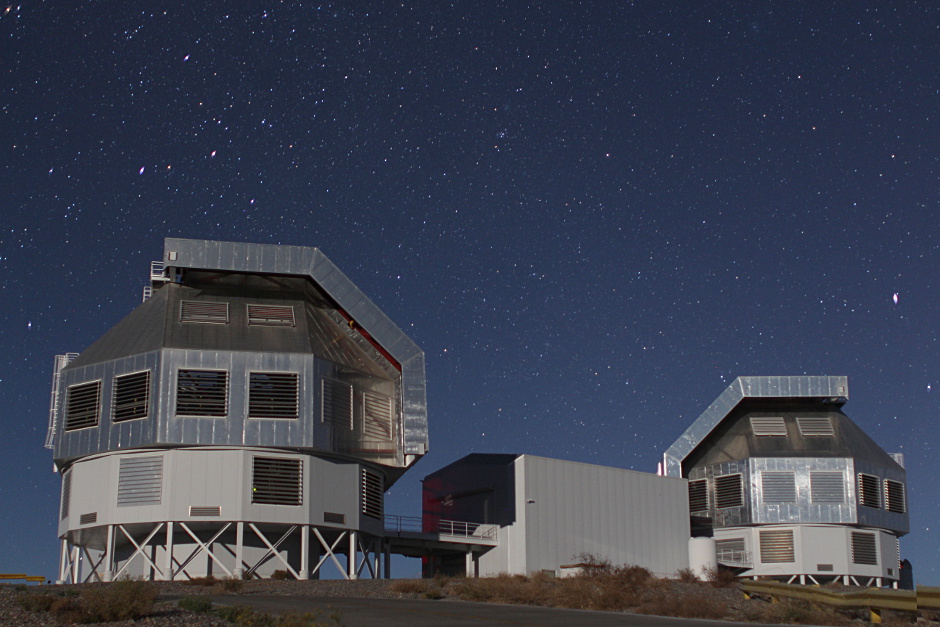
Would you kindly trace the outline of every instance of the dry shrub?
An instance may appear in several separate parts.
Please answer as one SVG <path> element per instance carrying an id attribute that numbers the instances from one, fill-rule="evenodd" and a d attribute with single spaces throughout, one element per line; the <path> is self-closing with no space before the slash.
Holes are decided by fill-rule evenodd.
<path id="1" fill-rule="evenodd" d="M 80 598 L 80 604 L 84 614 L 85 622 L 109 622 L 141 618 L 151 613 L 159 589 L 153 584 L 146 581 L 128 579 L 114 582 L 108 585 L 92 588 L 83 593 Z"/>
<path id="2" fill-rule="evenodd" d="M 60 597 L 50 594 L 27 594 L 21 595 L 18 599 L 19 605 L 25 610 L 33 612 L 48 612 L 52 606 Z"/>
<path id="3" fill-rule="evenodd" d="M 48 611 L 55 617 L 58 624 L 64 624 L 68 625 L 83 622 L 92 622 L 83 620 L 85 616 L 81 602 L 78 597 L 73 596 L 63 597 L 55 601 Z"/>
<path id="4" fill-rule="evenodd" d="M 699 583 L 700 579 L 693 569 L 689 568 L 684 568 L 676 571 L 674 576 L 676 580 L 683 583 L 694 584 Z"/>
<path id="5" fill-rule="evenodd" d="M 286 570 L 281 569 L 273 571 L 270 578 L 273 580 L 281 580 L 294 579 L 293 575 L 292 575 Z"/>
<path id="6" fill-rule="evenodd" d="M 848 614 L 827 606 L 802 600 L 782 598 L 776 603 L 754 600 L 745 606 L 735 619 L 753 622 L 788 624 L 831 625 L 846 625 L 853 624 L 853 620 Z"/>
<path id="7" fill-rule="evenodd" d="M 725 588 L 730 587 L 738 583 L 739 579 L 733 570 L 719 566 L 712 568 L 705 568 L 706 579 L 710 582 L 713 587 Z"/>
<path id="8" fill-rule="evenodd" d="M 229 577 L 231 578 L 226 578 L 219 581 L 219 586 L 223 592 L 235 594 L 241 592 L 244 586 L 244 581 L 236 577 Z"/>
<path id="9" fill-rule="evenodd" d="M 453 580 L 451 586 L 458 597 L 465 600 L 497 603 L 531 605 L 552 605 L 551 601 L 557 580 L 541 573 L 537 573 L 531 576 L 501 574 L 494 578 L 462 579 Z"/>
<path id="10" fill-rule="evenodd" d="M 209 598 L 205 596 L 183 596 L 177 603 L 178 607 L 185 610 L 202 613 L 210 612 L 213 608 L 213 604 Z"/>
<path id="11" fill-rule="evenodd" d="M 157 587 L 149 582 L 128 579 L 100 585 L 82 591 L 79 597 L 71 595 L 59 598 L 53 597 L 48 609 L 59 624 L 111 622 L 136 619 L 149 615 L 152 611 L 158 591 Z"/>
<path id="12" fill-rule="evenodd" d="M 640 606 L 636 608 L 636 613 L 664 616 L 718 620 L 726 617 L 729 612 L 727 605 L 712 594 L 706 588 L 695 586 L 683 591 L 661 589 L 648 596 Z"/>
<path id="13" fill-rule="evenodd" d="M 396 580 L 391 583 L 390 588 L 393 592 L 404 594 L 420 594 L 427 590 L 429 584 L 427 580 L 419 579 L 403 579 L 401 580 Z"/>
<path id="14" fill-rule="evenodd" d="M 186 585 L 197 586 L 209 587 L 214 585 L 220 581 L 210 574 L 209 576 L 200 577 L 192 578 L 188 580 L 181 582 Z"/>

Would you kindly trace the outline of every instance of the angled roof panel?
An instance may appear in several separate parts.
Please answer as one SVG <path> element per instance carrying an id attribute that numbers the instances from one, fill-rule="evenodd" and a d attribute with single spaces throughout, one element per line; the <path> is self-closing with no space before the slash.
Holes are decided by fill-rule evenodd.
<path id="1" fill-rule="evenodd" d="M 308 277 L 327 294 L 390 355 L 401 365 L 405 427 L 406 453 L 424 454 L 427 446 L 426 388 L 423 351 L 402 331 L 334 264 L 318 248 L 304 247 L 165 238 L 164 261 L 167 267 L 303 276 Z"/>
<path id="2" fill-rule="evenodd" d="M 746 398 L 788 398 L 835 399 L 843 404 L 848 398 L 847 376 L 745 376 L 736 378 L 724 391 L 687 429 L 669 448 L 664 455 L 663 472 L 668 476 L 682 476 L 682 461 L 723 421 L 740 402 Z"/>

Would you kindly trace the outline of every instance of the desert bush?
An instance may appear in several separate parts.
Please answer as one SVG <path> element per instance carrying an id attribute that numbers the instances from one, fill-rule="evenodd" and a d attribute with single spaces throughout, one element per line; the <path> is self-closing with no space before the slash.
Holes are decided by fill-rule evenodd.
<path id="1" fill-rule="evenodd" d="M 205 613 L 210 611 L 214 608 L 212 603 L 206 596 L 185 596 L 178 601 L 177 604 L 181 609 L 197 612 Z"/>
<path id="2" fill-rule="evenodd" d="M 431 584 L 429 580 L 421 579 L 404 579 L 395 581 L 390 585 L 390 589 L 394 592 L 411 595 L 422 595 L 428 590 Z"/>
<path id="3" fill-rule="evenodd" d="M 181 582 L 186 585 L 196 586 L 211 587 L 220 581 L 211 575 L 193 578 Z"/>
<path id="4" fill-rule="evenodd" d="M 739 579 L 732 569 L 717 566 L 717 567 L 705 569 L 706 579 L 710 582 L 713 587 L 718 587 L 723 588 L 730 587 L 738 583 Z"/>
<path id="5" fill-rule="evenodd" d="M 244 586 L 244 580 L 235 577 L 231 577 L 220 580 L 220 587 L 223 592 L 235 594 L 241 592 Z"/>
<path id="6" fill-rule="evenodd" d="M 82 622 L 92 622 L 83 620 L 85 616 L 81 602 L 77 596 L 67 596 L 58 599 L 53 603 L 49 609 L 49 613 L 54 616 L 58 624 L 72 624 Z"/>
<path id="7" fill-rule="evenodd" d="M 286 570 L 279 569 L 272 572 L 270 579 L 275 580 L 282 580 L 293 579 L 293 575 L 292 575 Z"/>
<path id="8" fill-rule="evenodd" d="M 688 583 L 692 584 L 701 582 L 698 576 L 693 569 L 689 568 L 684 568 L 676 571 L 675 575 L 675 579 L 683 583 Z"/>
<path id="9" fill-rule="evenodd" d="M 127 579 L 117 581 L 110 584 L 95 587 L 83 592 L 78 601 L 82 614 L 82 622 L 108 622 L 126 620 L 134 620 L 148 615 L 152 610 L 158 591 L 155 585 L 146 581 Z"/>
<path id="10" fill-rule="evenodd" d="M 697 587 L 691 587 L 679 593 L 674 590 L 659 590 L 654 594 L 648 596 L 636 609 L 636 613 L 664 616 L 718 620 L 726 617 L 729 612 L 728 606 L 705 588 Z"/>
<path id="11" fill-rule="evenodd" d="M 18 598 L 19 605 L 25 610 L 33 612 L 48 612 L 52 606 L 60 597 L 50 594 L 30 594 L 26 593 Z"/>

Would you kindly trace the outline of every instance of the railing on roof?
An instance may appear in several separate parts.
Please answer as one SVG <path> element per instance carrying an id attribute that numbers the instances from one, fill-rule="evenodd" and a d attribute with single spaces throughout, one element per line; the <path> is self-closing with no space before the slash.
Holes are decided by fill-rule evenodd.
<path id="1" fill-rule="evenodd" d="M 60 390 L 60 371 L 79 355 L 77 353 L 68 353 L 55 356 L 54 368 L 51 391 L 49 421 L 45 445 L 48 450 L 54 448 L 54 441 L 56 433 L 55 422 L 57 411 L 59 406 Z"/>
<path id="2" fill-rule="evenodd" d="M 717 554 L 717 562 L 731 566 L 745 565 L 749 566 L 752 565 L 751 552 L 739 550 L 718 549 Z"/>
<path id="3" fill-rule="evenodd" d="M 437 534 L 444 536 L 491 539 L 496 540 L 498 526 L 494 524 L 485 524 L 461 521 L 441 520 L 430 519 L 426 521 L 420 517 L 413 517 L 393 515 L 385 515 L 385 531 L 392 533 L 408 532 L 412 533 Z"/>
<path id="4" fill-rule="evenodd" d="M 151 261 L 150 278 L 151 282 L 164 282 L 169 281 L 169 277 L 166 276 L 165 271 L 165 263 L 162 261 Z"/>

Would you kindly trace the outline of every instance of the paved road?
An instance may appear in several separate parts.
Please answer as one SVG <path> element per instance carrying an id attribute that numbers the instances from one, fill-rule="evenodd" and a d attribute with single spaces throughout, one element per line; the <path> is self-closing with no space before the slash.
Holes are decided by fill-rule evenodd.
<path id="1" fill-rule="evenodd" d="M 269 613 L 308 612 L 319 610 L 327 614 L 336 609 L 340 616 L 340 623 L 346 627 L 422 627 L 500 625 L 552 627 L 582 626 L 587 627 L 663 627 L 667 626 L 686 627 L 768 627 L 753 623 L 738 623 L 688 619 L 681 619 L 618 613 L 465 602 L 461 601 L 362 599 L 329 597 L 234 595 L 212 597 L 213 602 L 228 605 L 242 604 Z"/>

